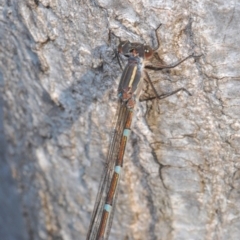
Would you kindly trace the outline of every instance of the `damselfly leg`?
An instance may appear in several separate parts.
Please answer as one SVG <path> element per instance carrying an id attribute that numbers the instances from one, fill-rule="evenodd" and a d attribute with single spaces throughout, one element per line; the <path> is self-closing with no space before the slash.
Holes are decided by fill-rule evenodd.
<path id="1" fill-rule="evenodd" d="M 158 93 L 155 88 L 147 71 L 145 70 L 144 72 L 145 76 L 144 78 L 150 85 L 153 90 L 153 91 L 155 95 L 156 96 L 144 99 L 139 100 L 142 101 L 140 102 L 145 101 L 156 99 L 156 98 L 161 99 L 168 97 L 175 94 L 180 91 L 184 91 L 185 92 L 190 96 L 192 96 L 192 95 L 188 90 L 184 88 L 180 88 L 173 91 L 169 93 L 159 94 Z M 154 66 L 145 66 L 145 69 L 149 69 L 153 70 L 158 71 L 165 69 L 169 69 L 177 67 L 179 65 L 188 59 L 192 57 L 198 57 L 200 56 L 195 56 L 192 54 L 187 57 L 173 64 L 168 65 Z"/>
<path id="2" fill-rule="evenodd" d="M 145 69 L 148 69 L 158 71 L 165 69 L 169 69 L 177 67 L 179 65 L 188 59 L 192 57 L 194 58 L 196 57 L 200 57 L 198 56 L 194 56 L 196 55 L 192 54 L 183 59 L 175 63 L 167 65 L 163 65 L 151 66 L 145 66 Z"/>
<path id="3" fill-rule="evenodd" d="M 140 102 L 156 99 L 156 98 L 159 99 L 163 99 L 175 94 L 180 91 L 184 91 L 185 92 L 190 96 L 192 96 L 192 95 L 187 89 L 183 88 L 179 88 L 173 91 L 168 93 L 158 94 L 158 93 L 155 88 L 149 75 L 146 70 L 145 72 L 144 70 L 145 76 L 147 78 L 144 78 L 150 85 L 154 92 L 155 96 L 144 99 L 139 99 Z"/>

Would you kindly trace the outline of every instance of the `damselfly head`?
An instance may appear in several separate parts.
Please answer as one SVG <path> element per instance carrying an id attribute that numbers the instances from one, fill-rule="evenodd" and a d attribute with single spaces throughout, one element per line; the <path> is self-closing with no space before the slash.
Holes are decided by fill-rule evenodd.
<path id="1" fill-rule="evenodd" d="M 131 56 L 131 55 L 135 56 L 139 56 L 141 58 L 148 58 L 152 56 L 153 55 L 153 51 L 151 47 L 147 45 L 142 44 L 137 42 L 121 41 L 119 45 L 118 46 L 118 52 L 126 56 L 127 57 Z"/>
<path id="2" fill-rule="evenodd" d="M 153 51 L 151 47 L 150 46 L 135 42 L 131 43 L 130 43 L 128 47 L 129 47 L 129 51 L 133 53 L 134 56 L 138 55 L 141 58 L 148 58 L 152 56 L 153 55 Z"/>

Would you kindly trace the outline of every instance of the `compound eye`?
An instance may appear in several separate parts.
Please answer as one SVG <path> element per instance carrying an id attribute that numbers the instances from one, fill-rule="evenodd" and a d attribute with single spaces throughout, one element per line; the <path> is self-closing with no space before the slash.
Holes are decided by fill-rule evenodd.
<path id="1" fill-rule="evenodd" d="M 129 47 L 130 43 L 129 41 L 122 41 L 118 46 L 118 52 L 124 54 L 128 52 L 129 51 Z"/>
<path id="2" fill-rule="evenodd" d="M 153 50 L 148 46 L 144 46 L 144 54 L 145 58 L 150 58 L 153 54 Z"/>

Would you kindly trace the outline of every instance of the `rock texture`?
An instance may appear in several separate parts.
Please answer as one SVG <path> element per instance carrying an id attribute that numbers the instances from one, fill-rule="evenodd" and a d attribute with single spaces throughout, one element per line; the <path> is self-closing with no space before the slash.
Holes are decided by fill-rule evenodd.
<path id="1" fill-rule="evenodd" d="M 239 31 L 240 6 L 238 1 L 203 1 L 111 0 L 25 0 L 4 0 L 0 5 L 0 81 L 1 92 L 0 105 L 1 129 L 0 208 L 0 239 L 8 240 L 85 239 L 109 143 L 116 104 L 116 91 L 121 71 L 114 54 L 114 49 L 118 43 L 117 37 L 149 44 L 154 48 L 158 45 L 154 30 L 162 23 L 157 33 L 160 40 L 159 55 L 163 63 L 172 63 L 192 53 L 203 54 L 200 59 L 190 59 L 174 69 L 160 72 L 148 71 L 158 92 L 169 92 L 181 87 L 188 89 L 193 96 L 181 92 L 166 99 L 139 103 L 136 108 L 132 134 L 128 144 L 118 201 L 113 223 L 110 239 L 158 240 L 203 240 L 240 239 L 240 207 L 239 203 L 240 171 L 239 147 L 240 139 L 240 68 Z M 145 86 L 142 98 L 153 95 L 149 86 Z"/>

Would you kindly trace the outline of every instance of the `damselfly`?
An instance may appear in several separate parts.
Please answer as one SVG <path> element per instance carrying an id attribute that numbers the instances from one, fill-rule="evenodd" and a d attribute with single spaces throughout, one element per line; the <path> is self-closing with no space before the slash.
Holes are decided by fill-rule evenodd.
<path id="1" fill-rule="evenodd" d="M 163 99 L 180 91 L 184 91 L 191 95 L 185 88 L 181 88 L 169 93 L 159 95 L 155 89 L 146 70 L 144 69 L 151 69 L 156 71 L 169 68 L 174 68 L 189 58 L 195 56 L 191 55 L 180 61 L 175 64 L 170 65 L 148 66 L 144 65 L 145 60 L 153 56 L 154 51 L 149 46 L 139 43 L 132 43 L 128 41 L 124 41 L 119 44 L 118 48 L 118 52 L 128 57 L 128 62 L 123 71 L 118 89 L 119 100 L 118 105 L 116 125 L 114 131 L 110 144 L 107 159 L 107 163 L 103 174 L 101 180 L 89 229 L 87 239 L 96 240 L 108 239 L 113 218 L 114 208 L 115 208 L 118 191 L 118 185 L 120 178 L 120 174 L 123 163 L 123 158 L 128 137 L 129 137 L 135 101 L 139 96 L 142 88 L 142 78 L 149 82 L 153 89 L 155 96 L 148 99 L 158 98 Z"/>

